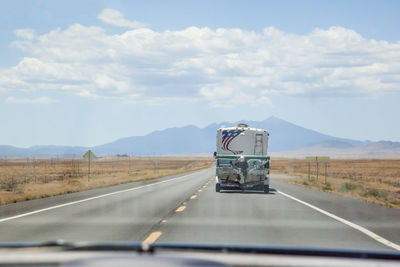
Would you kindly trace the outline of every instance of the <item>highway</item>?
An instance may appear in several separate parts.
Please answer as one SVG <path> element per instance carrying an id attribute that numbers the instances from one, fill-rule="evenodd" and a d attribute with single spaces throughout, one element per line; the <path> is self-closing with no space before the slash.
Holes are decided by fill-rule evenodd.
<path id="1" fill-rule="evenodd" d="M 289 184 L 283 182 L 285 175 L 271 175 L 271 193 L 265 194 L 256 192 L 224 191 L 220 193 L 215 193 L 215 168 L 209 169 L 147 181 L 131 183 L 53 197 L 0 206 L 0 242 L 65 240 L 70 241 L 133 241 L 203 243 L 312 247 L 325 248 L 380 250 L 396 251 L 400 249 L 400 211 L 340 196 Z"/>

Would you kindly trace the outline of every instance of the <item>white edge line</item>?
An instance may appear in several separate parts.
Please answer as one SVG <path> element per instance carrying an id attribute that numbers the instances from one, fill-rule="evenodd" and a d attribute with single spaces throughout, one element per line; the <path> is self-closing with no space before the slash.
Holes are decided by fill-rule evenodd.
<path id="1" fill-rule="evenodd" d="M 340 217 L 308 203 L 292 196 L 281 191 L 277 192 L 281 194 L 306 206 L 315 210 L 338 221 L 351 227 L 359 231 L 377 241 L 381 243 L 398 251 L 400 251 L 400 245 L 399 245 L 388 240 L 363 227 Z"/>
<path id="2" fill-rule="evenodd" d="M 31 215 L 55 209 L 80 203 L 97 199 L 110 196 L 113 195 L 123 193 L 140 189 L 151 186 L 168 182 L 185 178 L 193 174 L 189 174 L 175 178 L 173 178 L 166 180 L 162 181 L 141 186 L 136 187 L 117 191 L 92 197 L 75 201 L 70 202 L 41 209 L 30 212 L 25 213 L 13 216 L 0 219 L 0 223 L 3 222 L 12 220 Z"/>

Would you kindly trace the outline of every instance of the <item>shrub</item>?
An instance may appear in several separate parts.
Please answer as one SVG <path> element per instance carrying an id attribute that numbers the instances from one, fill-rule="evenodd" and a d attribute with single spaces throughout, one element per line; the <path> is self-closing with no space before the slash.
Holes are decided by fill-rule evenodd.
<path id="1" fill-rule="evenodd" d="M 342 185 L 341 189 L 343 190 L 341 191 L 351 191 L 356 189 L 357 187 L 357 185 L 352 183 L 347 182 L 343 185 Z"/>
<path id="2" fill-rule="evenodd" d="M 16 181 L 12 176 L 11 178 L 9 178 L 1 184 L 1 188 L 5 190 L 6 191 L 10 192 L 14 192 L 17 188 L 17 184 L 18 185 Z"/>
<path id="3" fill-rule="evenodd" d="M 323 188 L 324 191 L 332 191 L 332 188 L 330 184 L 328 183 L 327 182 Z"/>
<path id="4" fill-rule="evenodd" d="M 363 196 L 367 197 L 371 196 L 377 198 L 385 198 L 387 197 L 387 193 L 383 191 L 381 191 L 377 189 L 373 188 L 374 189 L 368 189 L 363 195 Z"/>

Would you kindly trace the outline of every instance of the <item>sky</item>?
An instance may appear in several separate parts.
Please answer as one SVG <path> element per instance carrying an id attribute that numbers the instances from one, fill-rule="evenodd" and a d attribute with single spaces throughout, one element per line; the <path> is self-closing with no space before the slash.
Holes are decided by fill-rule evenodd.
<path id="1" fill-rule="evenodd" d="M 35 145 L 57 145 L 90 146 L 103 144 L 123 137 L 144 135 L 156 130 L 191 125 L 202 127 L 212 123 L 233 122 L 241 120 L 262 120 L 274 116 L 307 128 L 338 137 L 376 141 L 383 140 L 400 141 L 400 30 L 400 2 L 387 0 L 337 1 L 131 1 L 34 1 L 6 0 L 1 2 L 0 16 L 0 145 L 27 147 Z"/>

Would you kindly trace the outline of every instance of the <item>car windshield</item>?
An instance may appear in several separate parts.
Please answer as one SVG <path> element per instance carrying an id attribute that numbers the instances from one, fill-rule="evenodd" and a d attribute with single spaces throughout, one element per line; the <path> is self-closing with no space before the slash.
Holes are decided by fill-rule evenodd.
<path id="1" fill-rule="evenodd" d="M 0 243 L 66 241 L 163 243 L 259 246 L 344 250 L 400 251 L 400 30 L 400 1 L 322 1 L 257 1 L 219 0 L 188 1 L 6 0 L 0 4 Z"/>

